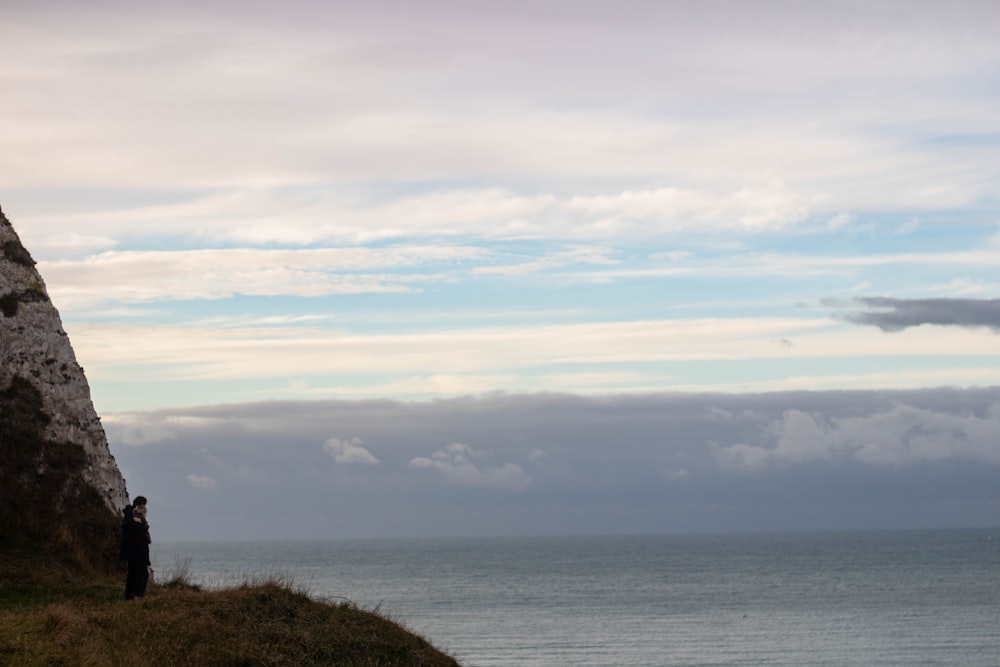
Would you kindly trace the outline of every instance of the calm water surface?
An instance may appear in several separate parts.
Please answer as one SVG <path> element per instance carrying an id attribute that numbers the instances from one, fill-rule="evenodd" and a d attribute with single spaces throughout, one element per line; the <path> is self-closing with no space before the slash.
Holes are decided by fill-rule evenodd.
<path id="1" fill-rule="evenodd" d="M 186 563 L 192 580 L 210 587 L 234 585 L 253 578 L 282 576 L 318 598 L 347 599 L 395 619 L 471 667 L 572 665 L 576 666 L 757 665 L 858 665 L 872 666 L 959 665 L 993 667 L 1000 665 L 1000 530 L 766 535 L 556 537 L 228 543 L 154 543 L 153 563 L 160 578 Z"/>

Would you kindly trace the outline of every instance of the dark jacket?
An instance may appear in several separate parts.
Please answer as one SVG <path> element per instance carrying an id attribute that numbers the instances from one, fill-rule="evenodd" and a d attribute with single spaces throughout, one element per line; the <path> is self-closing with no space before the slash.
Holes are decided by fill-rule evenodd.
<path id="1" fill-rule="evenodd" d="M 150 565 L 149 552 L 150 536 L 148 523 L 144 521 L 137 521 L 133 516 L 123 523 L 122 530 L 122 545 L 120 557 L 124 560 L 142 565 Z"/>
<path id="2" fill-rule="evenodd" d="M 124 517 L 121 526 L 120 550 L 119 559 L 122 560 L 127 560 L 125 537 L 125 531 L 129 524 L 132 523 L 133 515 L 133 508 L 131 504 L 128 504 L 123 510 Z"/>

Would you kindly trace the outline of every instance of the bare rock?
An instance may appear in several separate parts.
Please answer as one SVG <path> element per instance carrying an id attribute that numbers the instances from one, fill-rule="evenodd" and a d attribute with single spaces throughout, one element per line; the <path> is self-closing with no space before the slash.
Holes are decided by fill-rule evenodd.
<path id="1" fill-rule="evenodd" d="M 80 472 L 85 482 L 95 490 L 116 516 L 129 501 L 125 481 L 110 451 L 105 432 L 93 405 L 89 386 L 83 369 L 78 362 L 57 310 L 49 298 L 45 284 L 30 254 L 23 246 L 11 223 L 0 210 L 0 344 L 0 392 L 10 387 L 15 378 L 21 378 L 37 389 L 41 397 L 41 409 L 48 418 L 38 441 L 77 445 L 83 449 L 86 461 Z"/>

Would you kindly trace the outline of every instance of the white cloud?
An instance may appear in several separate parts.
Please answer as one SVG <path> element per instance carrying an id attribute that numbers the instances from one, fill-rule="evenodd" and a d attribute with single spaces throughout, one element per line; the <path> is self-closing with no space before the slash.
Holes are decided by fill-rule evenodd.
<path id="1" fill-rule="evenodd" d="M 912 218 L 900 224 L 894 232 L 899 235 L 908 235 L 919 229 L 922 225 L 921 221 L 917 218 Z"/>
<path id="2" fill-rule="evenodd" d="M 791 366 L 779 377 L 737 379 L 729 377 L 684 378 L 656 363 L 765 359 L 783 362 L 859 357 L 885 358 L 930 355 L 978 354 L 988 358 L 996 355 L 996 335 L 990 331 L 967 329 L 942 331 L 922 326 L 894 336 L 825 319 L 765 318 L 700 318 L 691 319 L 510 325 L 394 333 L 334 330 L 308 326 L 154 326 L 78 323 L 69 328 L 77 354 L 92 382 L 128 381 L 131 386 L 168 381 L 196 382 L 276 379 L 287 389 L 290 379 L 309 381 L 301 395 L 334 391 L 349 395 L 429 396 L 502 390 L 611 391 L 648 391 L 660 389 L 748 391 L 859 386 L 915 386 L 928 380 L 940 384 L 990 384 L 1000 379 L 995 365 L 972 369 L 956 360 L 953 368 L 876 369 L 851 375 L 833 367 L 808 373 Z M 774 344 L 782 338 L 795 341 L 792 347 Z M 349 377 L 364 379 L 345 385 Z"/>
<path id="3" fill-rule="evenodd" d="M 995 103 L 977 83 L 996 67 L 996 13 L 970 2 L 950 11 L 924 2 L 901 22 L 895 9 L 846 15 L 842 8 L 743 7 L 727 3 L 723 22 L 715 5 L 693 5 L 680 14 L 637 7 L 572 6 L 572 20 L 565 20 L 568 5 L 497 21 L 492 8 L 433 4 L 398 8 L 399 22 L 385 22 L 375 8 L 338 9 L 294 5 L 222 11 L 189 5 L 139 9 L 119 7 L 86 15 L 63 6 L 58 19 L 27 9 L 9 10 L 0 37 L 24 56 L 6 67 L 4 126 L 19 128 L 5 137 L 0 179 L 10 188 L 60 185 L 255 190 L 285 185 L 381 182 L 534 183 L 547 192 L 566 192 L 567 180 L 580 184 L 625 180 L 636 183 L 617 190 L 587 187 L 574 191 L 585 210 L 604 210 L 592 230 L 622 228 L 637 218 L 683 226 L 688 216 L 728 227 L 773 228 L 798 219 L 819 198 L 853 211 L 854 203 L 907 206 L 918 199 L 943 207 L 995 192 L 995 161 L 982 151 L 951 146 L 946 161 L 931 143 L 918 140 L 960 127 L 969 133 L 995 131 Z M 298 187 L 262 215 L 241 215 L 244 225 L 212 215 L 180 221 L 193 233 L 214 228 L 262 241 L 272 235 L 303 236 L 296 214 L 311 207 Z M 346 223 L 353 232 L 378 236 L 402 225 L 418 229 L 451 228 L 463 217 L 427 222 L 417 206 L 412 222 L 405 215 L 373 227 L 370 219 Z M 522 227 L 523 203 L 484 217 L 490 202 L 477 191 L 471 199 L 473 226 L 501 220 L 501 235 Z M 752 185 L 763 170 L 785 185 L 771 192 Z M 535 233 L 543 227 L 530 219 L 523 228 Z M 424 210 L 441 211 L 442 196 Z M 538 202 L 526 202 L 528 218 Z M 152 75 L 158 86 L 141 85 Z M 139 215 L 130 224 L 153 220 Z"/>
<path id="4" fill-rule="evenodd" d="M 109 439 L 115 444 L 130 446 L 139 446 L 164 442 L 176 439 L 177 435 L 171 427 L 165 424 L 157 422 L 137 422 L 129 421 L 127 417 L 108 416 L 102 420 Z"/>
<path id="5" fill-rule="evenodd" d="M 801 464 L 829 459 L 854 459 L 868 464 L 900 466 L 955 459 L 990 464 L 1000 463 L 1000 449 L 997 445 L 996 435 L 1000 430 L 1000 404 L 996 404 L 983 415 L 946 412 L 898 404 L 890 409 L 854 417 L 826 417 L 797 410 L 787 410 L 780 419 L 770 424 L 765 435 L 766 444 L 755 445 L 740 443 L 728 446 L 712 445 L 712 453 L 718 463 L 726 467 L 749 470 L 757 470 L 768 466 Z"/>
<path id="6" fill-rule="evenodd" d="M 855 218 L 854 214 L 841 212 L 833 216 L 828 222 L 828 227 L 832 230 L 838 230 L 843 228 L 850 224 Z"/>
<path id="7" fill-rule="evenodd" d="M 380 243 L 389 240 L 440 238 L 490 240 L 549 239 L 576 243 L 628 238 L 646 239 L 686 233 L 724 232 L 741 235 L 780 230 L 824 211 L 826 197 L 772 178 L 749 175 L 738 186 L 708 182 L 682 188 L 666 186 L 645 190 L 603 190 L 571 194 L 523 193 L 504 188 L 437 189 L 410 195 L 372 199 L 351 199 L 320 191 L 308 197 L 252 185 L 177 202 L 155 203 L 129 208 L 90 208 L 66 213 L 39 214 L 29 210 L 23 222 L 31 232 L 25 239 L 45 253 L 42 258 L 64 257 L 74 249 L 103 248 L 137 236 L 136 229 L 155 229 L 161 237 L 230 245 L 295 245 Z M 562 263 L 595 261 L 609 263 L 604 251 L 581 249 L 561 258 Z M 271 254 L 272 261 L 282 261 L 280 250 Z M 73 236 L 78 240 L 68 247 L 64 239 Z M 113 252 L 105 261 L 117 258 Z"/>
<path id="8" fill-rule="evenodd" d="M 790 192 L 784 184 L 773 178 L 760 183 L 747 184 L 732 191 L 712 191 L 701 189 L 662 188 L 643 191 L 625 191 L 612 196 L 578 196 L 566 203 L 568 211 L 583 215 L 598 230 L 607 230 L 632 235 L 638 232 L 674 232 L 688 229 L 693 231 L 708 228 L 736 231 L 756 231 L 780 228 L 803 219 L 821 204 L 821 198 L 815 195 Z"/>
<path id="9" fill-rule="evenodd" d="M 521 490 L 530 484 L 531 479 L 520 465 L 513 463 L 506 463 L 498 467 L 481 467 L 472 461 L 487 456 L 484 452 L 474 450 L 468 445 L 461 443 L 452 443 L 445 448 L 432 453 L 431 457 L 415 457 L 410 462 L 410 466 L 420 469 L 436 469 L 443 473 L 450 482 L 464 485 L 488 487 L 510 490 Z"/>
<path id="10" fill-rule="evenodd" d="M 682 21 L 637 11 L 575 13 L 573 22 L 499 21 L 480 9 L 458 12 L 450 5 L 443 24 L 430 26 L 418 12 L 400 7 L 407 32 L 363 13 L 288 27 L 299 11 L 220 17 L 188 6 L 158 20 L 145 13 L 120 12 L 112 19 L 53 23 L 49 17 L 14 16 L 2 37 L 22 48 L 24 65 L 10 67 L 13 80 L 34 85 L 8 86 L 9 107 L 22 132 L 11 137 L 7 152 L 20 156 L 21 171 L 11 161 L 4 183 L 107 182 L 206 184 L 438 179 L 526 174 L 554 181 L 560 173 L 595 179 L 612 174 L 718 174 L 722 164 L 743 175 L 763 164 L 810 179 L 851 180 L 899 198 L 940 173 L 941 165 L 900 141 L 884 142 L 868 128 L 889 117 L 897 127 L 964 121 L 969 128 L 992 124 L 989 105 L 953 86 L 954 79 L 990 70 L 997 57 L 989 45 L 997 20 L 991 15 L 935 18 L 933 32 L 918 22 L 888 25 L 877 19 L 823 21 L 824 12 L 743 14 L 719 39 L 712 9 L 694 9 L 690 20 L 709 19 L 715 28 L 710 35 Z M 77 105 L 69 118 L 50 99 L 84 100 L 104 93 L 116 105 Z M 580 69 L 592 56 L 594 34 L 604 43 L 602 67 Z M 684 53 L 698 53 L 698 68 L 676 68 Z M 891 179 L 869 177 L 888 173 L 886 162 L 902 169 Z M 137 85 L 155 70 L 158 88 Z M 200 26 L 196 32 L 177 28 L 186 18 Z M 713 108 L 718 122 L 705 123 L 704 107 Z M 470 39 L 441 39 L 442 31 L 468 35 Z M 850 105 L 843 104 L 844 88 L 850 83 Z"/>
<path id="11" fill-rule="evenodd" d="M 750 471 L 758 470 L 771 460 L 770 453 L 767 448 L 741 443 L 725 446 L 720 446 L 713 442 L 710 447 L 713 456 L 719 465 L 725 468 Z"/>
<path id="12" fill-rule="evenodd" d="M 586 283 L 678 277 L 707 277 L 786 276 L 802 278 L 839 275 L 852 280 L 858 271 L 892 267 L 987 269 L 1000 265 L 1000 251 L 988 248 L 963 251 L 837 256 L 768 253 L 724 255 L 698 260 L 681 253 L 667 253 L 668 263 L 652 268 L 589 268 L 622 264 L 610 248 L 584 246 L 539 253 L 528 260 L 504 265 L 496 250 L 467 245 L 404 245 L 379 248 L 265 249 L 234 249 L 183 251 L 132 251 L 108 252 L 77 260 L 56 260 L 38 264 L 54 303 L 63 308 L 86 308 L 109 303 L 138 303 L 177 300 L 219 300 L 237 295 L 314 297 L 352 294 L 409 293 L 433 285 L 473 275 L 521 275 L 574 265 L 558 274 L 561 281 Z M 990 286 L 956 279 L 951 287 L 964 293 L 989 291 Z M 929 287 L 933 291 L 945 291 L 945 287 Z"/>
<path id="13" fill-rule="evenodd" d="M 215 489 L 217 485 L 216 480 L 211 477 L 194 474 L 190 474 L 186 477 L 189 483 L 196 488 L 207 490 Z"/>
<path id="14" fill-rule="evenodd" d="M 523 275 L 575 264 L 611 265 L 619 262 L 607 255 L 614 254 L 609 249 L 589 247 L 576 247 L 567 250 L 554 253 L 520 263 L 480 267 L 473 270 L 472 274 L 493 275 Z"/>
<path id="15" fill-rule="evenodd" d="M 369 5 L 259 4 L 233 12 L 229 2 L 83 8 L 65 2 L 56 13 L 22 2 L 5 10 L 0 40 L 20 57 L 0 66 L 4 95 L 0 163 L 4 203 L 33 253 L 101 400 L 114 392 L 151 403 L 321 394 L 406 396 L 506 390 L 634 391 L 651 389 L 857 386 L 868 378 L 885 386 L 996 381 L 995 338 L 924 333 L 888 338 L 841 330 L 786 305 L 865 285 L 916 292 L 942 286 L 986 294 L 995 286 L 1000 244 L 983 243 L 998 194 L 996 70 L 999 14 L 986 3 L 881 5 L 870 12 L 843 12 L 843 7 L 693 3 L 678 15 L 647 4 L 555 3 L 522 15 L 487 3 L 399 5 L 391 22 Z M 450 325 L 473 302 L 505 312 L 521 307 L 578 309 L 579 315 L 532 319 L 530 327 L 498 316 L 489 330 L 470 318 Z M 833 374 L 815 367 L 826 358 L 868 356 L 868 372 L 846 363 Z M 146 425 L 123 438 L 135 442 L 165 438 Z M 715 318 L 670 320 L 691 307 Z M 724 361 L 740 362 L 732 373 L 718 372 Z"/>
<path id="16" fill-rule="evenodd" d="M 968 267 L 989 268 L 1000 264 L 1000 251 L 988 247 L 962 251 L 893 253 L 854 255 L 815 255 L 766 252 L 716 256 L 698 261 L 682 261 L 663 267 L 644 269 L 626 268 L 597 270 L 581 276 L 590 279 L 600 279 L 608 281 L 625 278 L 685 276 L 725 277 L 745 279 L 749 276 L 786 276 L 803 278 L 836 275 L 852 277 L 860 270 L 887 267 L 911 267 L 932 268 Z"/>
<path id="17" fill-rule="evenodd" d="M 942 294 L 951 297 L 982 295 L 990 296 L 991 295 L 1000 294 L 1000 283 L 991 283 L 965 278 L 955 278 L 944 284 L 928 286 L 927 292 Z"/>
<path id="18" fill-rule="evenodd" d="M 534 463 L 542 463 L 546 461 L 549 457 L 548 453 L 545 450 L 538 448 L 529 451 L 529 459 Z"/>
<path id="19" fill-rule="evenodd" d="M 332 455 L 337 463 L 350 464 L 373 465 L 377 465 L 381 462 L 366 449 L 361 446 L 362 440 L 358 438 L 353 438 L 349 440 L 344 440 L 336 438 L 330 438 L 324 443 L 323 448 Z"/>
<path id="20" fill-rule="evenodd" d="M 50 294 L 57 303 L 71 307 L 91 306 L 104 302 L 143 302 L 182 299 L 221 299 L 239 294 L 262 296 L 290 295 L 311 297 L 327 295 L 411 291 L 414 284 L 441 280 L 433 268 L 436 264 L 461 262 L 482 256 L 483 250 L 469 247 L 435 246 L 407 246 L 375 249 L 361 248 L 337 248 L 294 250 L 231 249 L 227 250 L 109 252 L 75 261 L 67 260 L 44 263 L 39 268 L 46 277 Z M 387 269 L 398 271 L 406 266 L 411 272 L 387 273 Z"/>
<path id="21" fill-rule="evenodd" d="M 301 327 L 213 328 L 161 326 L 77 325 L 73 327 L 74 345 L 91 378 L 137 363 L 153 373 L 176 378 L 286 377 L 329 372 L 419 374 L 440 378 L 443 386 L 454 386 L 459 377 L 509 373 L 513 369 L 549 364 L 587 364 L 720 358 L 750 358 L 757 354 L 774 355 L 773 339 L 792 335 L 800 342 L 797 354 L 815 354 L 817 349 L 804 344 L 804 332 L 828 327 L 826 320 L 758 319 L 673 320 L 490 327 L 424 333 L 372 334 Z M 908 346 L 875 344 L 876 351 L 894 350 L 901 354 Z M 964 332 L 972 345 L 977 332 Z M 830 353 L 846 353 L 849 348 L 829 349 Z M 923 349 L 917 331 L 916 349 Z"/>
<path id="22" fill-rule="evenodd" d="M 677 250 L 667 252 L 655 253 L 650 256 L 650 259 L 654 261 L 660 261 L 677 262 L 690 259 L 695 256 L 691 251 L 683 250 Z"/>

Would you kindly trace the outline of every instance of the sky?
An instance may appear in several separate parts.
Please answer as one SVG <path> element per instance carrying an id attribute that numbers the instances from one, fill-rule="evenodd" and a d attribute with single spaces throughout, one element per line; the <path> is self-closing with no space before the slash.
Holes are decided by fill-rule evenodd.
<path id="1" fill-rule="evenodd" d="M 10 55 L 0 65 L 0 204 L 36 261 L 90 383 L 93 399 L 131 493 L 150 496 L 151 523 L 162 539 L 243 539 L 1000 526 L 1000 41 L 1000 7 L 994 2 L 587 2 L 235 2 L 1 2 L 0 41 Z"/>

